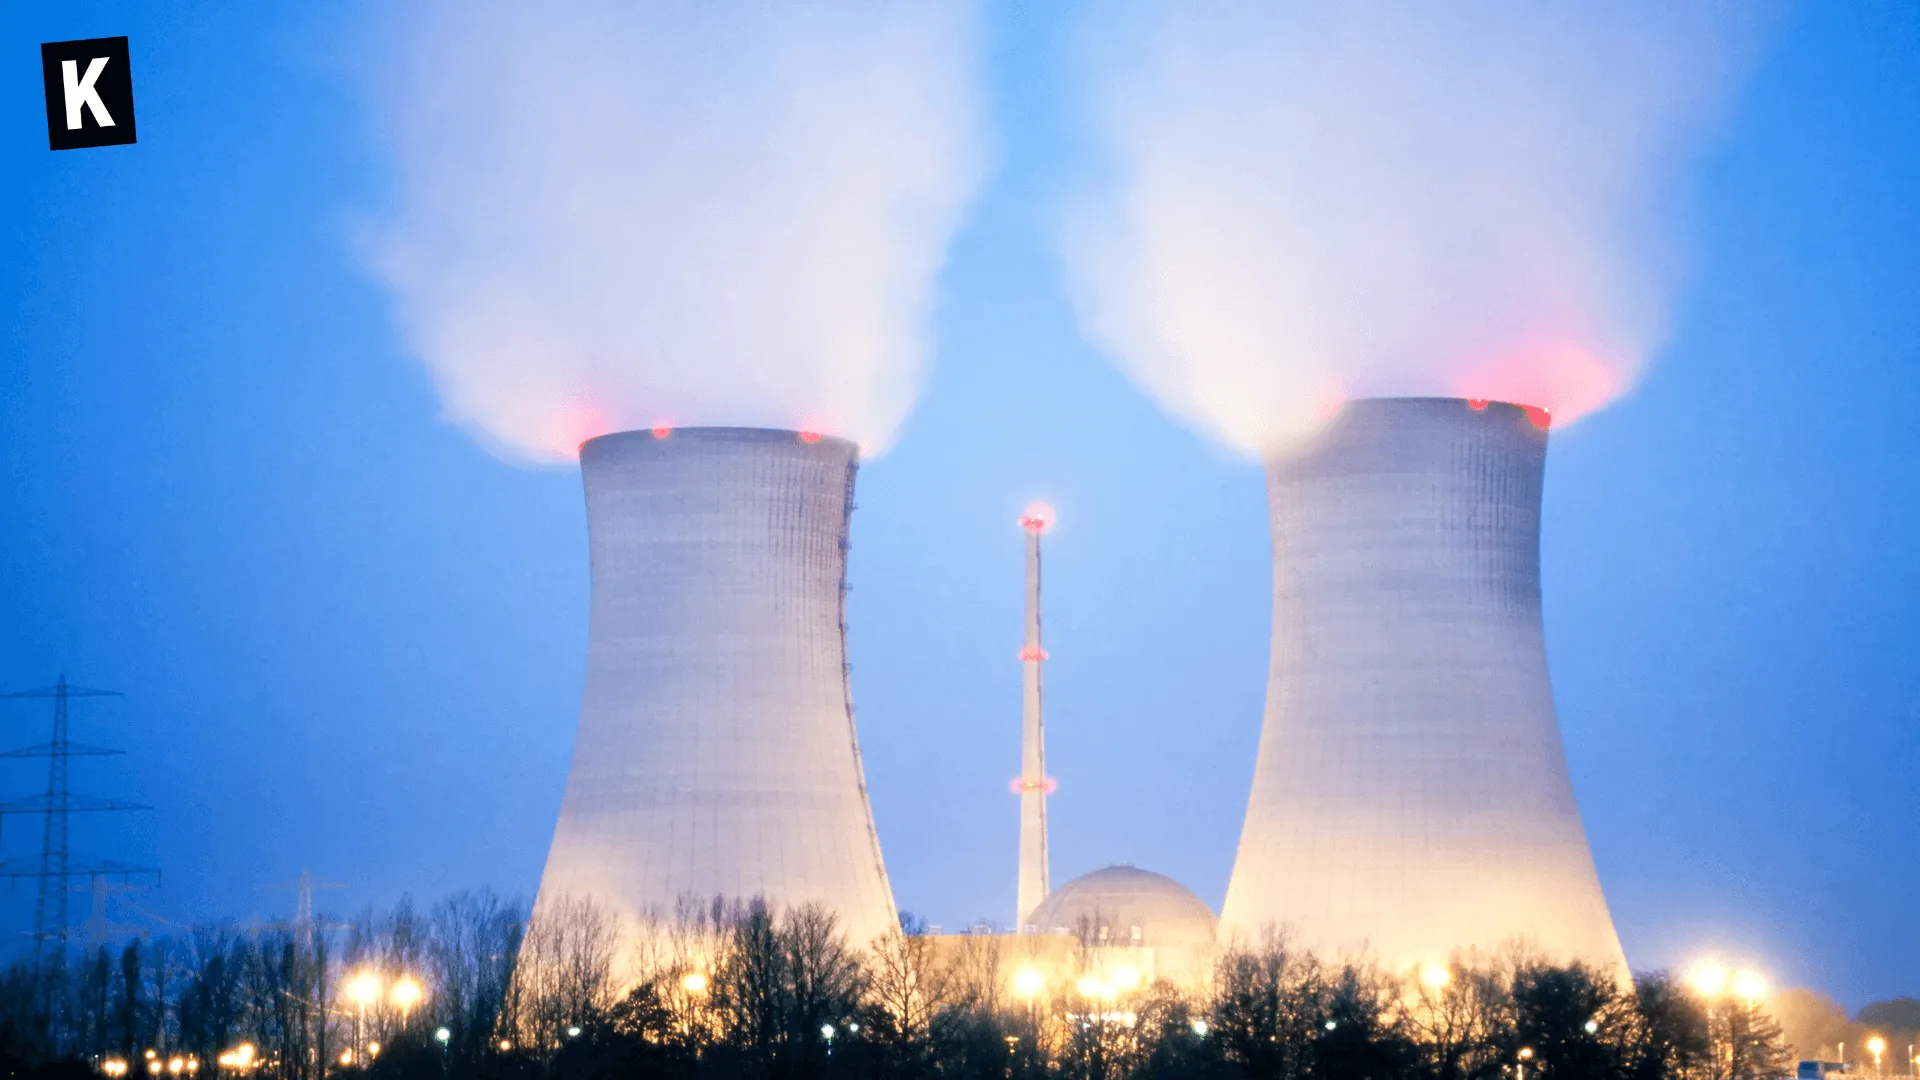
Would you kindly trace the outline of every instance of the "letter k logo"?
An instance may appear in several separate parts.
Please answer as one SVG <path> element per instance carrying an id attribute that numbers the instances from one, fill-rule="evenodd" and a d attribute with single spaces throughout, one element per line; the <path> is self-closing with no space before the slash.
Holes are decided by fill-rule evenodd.
<path id="1" fill-rule="evenodd" d="M 42 52 L 50 149 L 58 150 L 132 143 L 136 141 L 128 43 L 124 36 L 42 44 Z"/>
<path id="2" fill-rule="evenodd" d="M 96 83 L 111 57 L 92 58 L 83 78 L 76 78 L 78 63 L 71 59 L 62 61 L 64 103 L 66 112 L 66 125 L 69 130 L 79 130 L 82 125 L 82 108 L 91 110 L 96 121 L 101 127 L 113 127 L 115 123 L 96 89 Z"/>

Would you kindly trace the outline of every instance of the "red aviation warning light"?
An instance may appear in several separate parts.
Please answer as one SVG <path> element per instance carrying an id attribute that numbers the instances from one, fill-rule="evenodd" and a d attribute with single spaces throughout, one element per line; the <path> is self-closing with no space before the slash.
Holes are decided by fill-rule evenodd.
<path id="1" fill-rule="evenodd" d="M 1036 645 L 1023 648 L 1019 655 L 1020 660 L 1024 662 L 1034 662 L 1047 660 L 1048 654 L 1040 647 Z"/>
<path id="2" fill-rule="evenodd" d="M 1046 777 L 1040 780 L 1030 780 L 1020 777 L 1016 777 L 1009 783 L 1009 789 L 1012 794 L 1021 795 L 1031 791 L 1038 791 L 1044 794 L 1051 795 L 1057 790 L 1057 780 L 1052 777 Z"/>
<path id="3" fill-rule="evenodd" d="M 1035 501 L 1028 506 L 1023 512 L 1019 522 L 1022 527 L 1033 532 L 1043 532 L 1049 529 L 1056 520 L 1056 512 L 1052 506 L 1044 502 Z"/>
<path id="4" fill-rule="evenodd" d="M 1528 419 L 1535 427 L 1545 430 L 1551 427 L 1551 410 L 1545 406 L 1519 405 Z M 1474 411 L 1486 411 L 1490 404 L 1490 399 L 1468 398 L 1465 403 Z"/>
<path id="5" fill-rule="evenodd" d="M 817 443 L 821 440 L 822 436 L 819 432 L 803 430 L 798 433 L 800 441 L 807 444 L 812 444 Z"/>
<path id="6" fill-rule="evenodd" d="M 673 430 L 670 425 L 662 424 L 658 424 L 651 428 L 652 435 L 657 439 L 664 439 L 670 436 Z"/>

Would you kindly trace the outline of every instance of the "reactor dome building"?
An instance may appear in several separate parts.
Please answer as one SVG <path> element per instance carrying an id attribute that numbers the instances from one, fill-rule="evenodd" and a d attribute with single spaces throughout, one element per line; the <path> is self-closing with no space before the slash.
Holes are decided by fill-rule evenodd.
<path id="1" fill-rule="evenodd" d="M 898 925 L 869 806 L 852 712 L 845 647 L 845 575 L 857 449 L 848 440 L 792 431 L 718 427 L 624 432 L 592 439 L 581 447 L 591 563 L 591 616 L 584 696 L 568 782 L 540 888 L 539 905 L 564 897 L 589 900 L 617 917 L 630 935 L 651 919 L 672 919 L 683 904 L 761 897 L 776 907 L 816 902 L 833 911 L 856 946 Z"/>
<path id="2" fill-rule="evenodd" d="M 1585 960 L 1625 973 L 1624 959 L 1598 880 L 1570 782 L 1552 700 L 1541 623 L 1539 525 L 1548 423 L 1543 410 L 1459 398 L 1354 400 L 1305 448 L 1267 464 L 1274 561 L 1273 629 L 1267 702 L 1247 813 L 1221 917 L 1222 940 L 1284 927 L 1301 946 L 1326 954 L 1369 955 L 1392 969 L 1444 960 L 1460 949 L 1498 950 L 1519 938 L 1552 958 Z"/>

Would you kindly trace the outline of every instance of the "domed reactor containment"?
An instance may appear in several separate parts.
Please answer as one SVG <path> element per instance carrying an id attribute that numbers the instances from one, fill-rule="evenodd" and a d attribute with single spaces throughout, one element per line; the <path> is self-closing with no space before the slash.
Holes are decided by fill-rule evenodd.
<path id="1" fill-rule="evenodd" d="M 844 584 L 857 450 L 846 440 L 787 431 L 738 428 L 662 429 L 596 437 L 581 448 L 592 572 L 590 640 L 584 698 L 568 784 L 540 890 L 540 904 L 562 897 L 588 898 L 621 918 L 629 933 L 645 918 L 672 919 L 681 904 L 762 897 L 777 907 L 817 901 L 833 911 L 858 946 L 897 924 L 868 802 L 851 707 L 844 638 Z"/>
<path id="2" fill-rule="evenodd" d="M 1439 960 L 1460 949 L 1497 950 L 1520 938 L 1547 955 L 1626 969 L 1574 800 L 1552 702 L 1541 623 L 1538 539 L 1547 432 L 1545 413 L 1505 404 L 1453 399 L 1355 400 L 1303 452 L 1270 461 L 1268 472 L 1274 551 L 1274 616 L 1268 701 L 1246 820 L 1222 915 L 1222 940 L 1285 927 L 1299 945 L 1326 954 L 1368 953 L 1390 969 Z"/>

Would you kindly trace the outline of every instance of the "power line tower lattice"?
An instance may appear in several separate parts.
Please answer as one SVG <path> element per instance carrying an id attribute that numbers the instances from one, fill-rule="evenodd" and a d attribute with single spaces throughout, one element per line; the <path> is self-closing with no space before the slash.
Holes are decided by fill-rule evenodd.
<path id="1" fill-rule="evenodd" d="M 159 884 L 159 869 L 74 857 L 69 846 L 69 821 L 71 814 L 147 810 L 149 806 L 122 800 L 73 794 L 69 785 L 70 763 L 73 757 L 112 756 L 124 751 L 72 742 L 69 738 L 69 701 L 74 698 L 122 697 L 118 692 L 71 686 L 63 673 L 54 686 L 0 695 L 0 700 L 50 700 L 54 703 L 51 741 L 1 753 L 0 759 L 48 758 L 49 766 L 46 792 L 0 803 L 0 820 L 9 815 L 44 815 L 44 826 L 40 854 L 0 861 L 0 880 L 36 879 L 37 889 L 33 934 L 37 962 L 44 965 L 49 959 L 49 945 L 56 945 L 63 955 L 69 934 L 69 882 L 75 879 L 103 882 L 114 878 L 126 884 L 145 877 Z"/>

